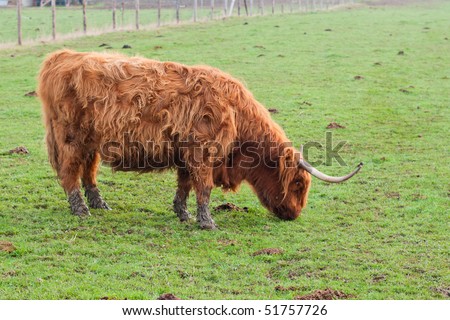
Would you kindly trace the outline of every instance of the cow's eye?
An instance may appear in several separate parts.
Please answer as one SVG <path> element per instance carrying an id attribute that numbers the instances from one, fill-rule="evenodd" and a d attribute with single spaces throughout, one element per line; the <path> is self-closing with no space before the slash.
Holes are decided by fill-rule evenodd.
<path id="1" fill-rule="evenodd" d="M 295 180 L 295 182 L 296 186 L 300 186 L 301 185 L 301 181 L 299 180 Z"/>

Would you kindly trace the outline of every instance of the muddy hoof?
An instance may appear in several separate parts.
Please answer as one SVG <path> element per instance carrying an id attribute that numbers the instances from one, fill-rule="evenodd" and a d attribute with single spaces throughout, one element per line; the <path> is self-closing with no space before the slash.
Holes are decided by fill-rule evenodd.
<path id="1" fill-rule="evenodd" d="M 99 209 L 112 210 L 104 200 L 100 197 L 99 198 L 91 200 L 90 203 L 90 208 L 97 209 Z"/>
<path id="2" fill-rule="evenodd" d="M 90 214 L 89 210 L 84 201 L 79 190 L 75 190 L 70 193 L 69 194 L 68 201 L 70 205 L 71 211 L 74 215 L 81 217 L 85 217 L 90 216 Z"/>
<path id="3" fill-rule="evenodd" d="M 187 211 L 184 211 L 177 213 L 178 219 L 179 217 L 180 222 L 184 222 L 188 221 L 192 218 L 191 214 Z"/>
<path id="4" fill-rule="evenodd" d="M 88 208 L 85 204 L 83 204 L 76 207 L 77 208 L 72 208 L 72 213 L 75 215 L 81 217 L 79 218 L 87 217 L 91 215 Z"/>
<path id="5" fill-rule="evenodd" d="M 86 188 L 85 195 L 87 197 L 90 208 L 97 209 L 102 209 L 111 210 L 111 209 L 101 196 L 99 191 L 98 188 L 94 187 L 92 188 Z"/>
<path id="6" fill-rule="evenodd" d="M 217 226 L 214 221 L 200 221 L 199 224 L 200 228 L 204 230 L 216 230 L 217 228 Z"/>

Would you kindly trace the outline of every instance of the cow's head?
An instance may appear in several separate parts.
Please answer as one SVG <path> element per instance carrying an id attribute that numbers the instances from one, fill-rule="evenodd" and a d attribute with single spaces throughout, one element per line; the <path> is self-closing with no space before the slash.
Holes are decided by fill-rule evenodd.
<path id="1" fill-rule="evenodd" d="M 311 175 L 328 182 L 335 183 L 342 182 L 350 178 L 358 172 L 362 166 L 361 162 L 356 169 L 348 175 L 340 177 L 332 177 L 324 174 L 307 163 L 303 158 L 301 148 L 300 152 L 295 152 L 294 148 L 285 148 L 278 160 L 278 166 L 272 168 L 268 167 L 260 168 L 255 172 L 256 176 L 252 185 L 262 204 L 279 218 L 286 220 L 292 220 L 297 218 L 306 204 L 311 181 Z"/>

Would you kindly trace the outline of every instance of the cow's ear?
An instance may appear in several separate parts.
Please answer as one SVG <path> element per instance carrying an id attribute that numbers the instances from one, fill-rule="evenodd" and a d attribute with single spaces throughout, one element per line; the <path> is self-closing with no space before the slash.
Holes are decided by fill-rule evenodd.
<path id="1" fill-rule="evenodd" d="M 285 148 L 282 153 L 281 157 L 280 158 L 280 168 L 283 169 L 291 167 L 295 167 L 296 165 L 295 157 L 295 153 L 293 148 Z"/>
<path id="2" fill-rule="evenodd" d="M 283 151 L 283 157 L 287 163 L 288 162 L 289 162 L 293 160 L 294 154 L 292 148 L 285 148 Z"/>

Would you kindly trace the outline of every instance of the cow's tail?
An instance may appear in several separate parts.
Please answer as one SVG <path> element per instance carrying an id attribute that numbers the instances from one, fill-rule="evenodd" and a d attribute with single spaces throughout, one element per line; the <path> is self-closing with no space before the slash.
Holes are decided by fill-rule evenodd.
<path id="1" fill-rule="evenodd" d="M 59 173 L 60 161 L 57 134 L 57 122 L 59 117 L 56 116 L 58 112 L 57 107 L 61 94 L 65 88 L 65 81 L 59 76 L 60 72 L 58 71 L 63 60 L 64 56 L 68 54 L 68 50 L 63 50 L 51 54 L 43 61 L 38 78 L 38 96 L 42 103 L 43 118 L 46 130 L 46 134 L 45 139 L 47 147 L 49 161 L 52 167 Z"/>
<path id="2" fill-rule="evenodd" d="M 58 172 L 59 170 L 59 163 L 58 159 L 59 159 L 57 142 L 55 136 L 53 122 L 51 119 L 46 119 L 45 123 L 46 125 L 46 139 L 45 137 L 47 148 L 49 161 L 52 167 Z"/>

